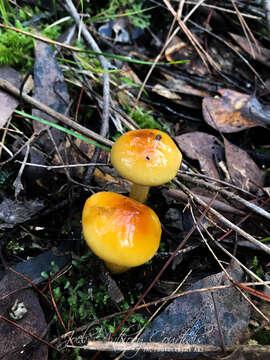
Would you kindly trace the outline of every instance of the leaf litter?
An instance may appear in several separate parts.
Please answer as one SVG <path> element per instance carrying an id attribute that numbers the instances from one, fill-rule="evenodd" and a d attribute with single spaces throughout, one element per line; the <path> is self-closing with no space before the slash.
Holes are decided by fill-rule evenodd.
<path id="1" fill-rule="evenodd" d="M 174 260 L 163 273 L 161 279 L 163 286 L 171 294 L 170 284 L 178 284 L 184 279 L 183 270 L 191 269 L 192 275 L 181 291 L 210 287 L 208 292 L 191 293 L 173 301 L 155 317 L 140 337 L 138 341 L 170 342 L 171 337 L 177 338 L 177 344 L 215 344 L 226 354 L 226 346 L 244 342 L 244 348 L 236 351 L 240 359 L 244 357 L 245 341 L 254 334 L 253 293 L 248 300 L 234 287 L 212 292 L 211 287 L 230 283 L 225 274 L 211 259 L 201 236 L 211 236 L 242 262 L 241 267 L 227 257 L 218 246 L 213 246 L 214 253 L 225 263 L 230 263 L 228 271 L 236 282 L 245 282 L 247 272 L 251 279 L 263 282 L 269 269 L 269 257 L 262 249 L 246 246 L 248 239 L 231 231 L 220 222 L 219 215 L 200 218 L 207 210 L 202 206 L 194 203 L 194 198 L 176 183 L 151 189 L 148 204 L 159 214 L 163 227 L 162 247 L 150 264 L 113 279 L 109 276 L 95 277 L 101 268 L 94 262 L 80 267 L 76 262 L 90 250 L 81 247 L 81 230 L 80 219 L 82 206 L 89 193 L 106 190 L 128 193 L 130 184 L 118 176 L 111 167 L 109 153 L 72 136 L 32 120 L 24 121 L 13 113 L 18 106 L 38 117 L 57 123 L 57 119 L 11 95 L 2 85 L 0 97 L 5 105 L 0 112 L 2 139 L 1 147 L 3 167 L 0 171 L 0 188 L 2 200 L 0 207 L 2 240 L 0 257 L 31 278 L 42 280 L 38 274 L 42 270 L 51 273 L 50 261 L 54 260 L 60 269 L 68 264 L 73 255 L 73 267 L 68 270 L 63 290 L 62 301 L 64 302 L 70 280 L 75 289 L 77 279 L 85 283 L 76 293 L 78 298 L 68 298 L 74 307 L 58 309 L 68 327 L 62 327 L 55 321 L 56 332 L 49 339 L 84 327 L 85 341 L 96 336 L 89 325 L 93 319 L 85 313 L 93 301 L 98 308 L 97 296 L 99 283 L 121 295 L 116 302 L 109 290 L 102 300 L 103 314 L 90 313 L 97 319 L 105 317 L 99 328 L 104 340 L 116 329 L 118 322 L 108 324 L 105 318 L 124 308 L 132 308 L 135 300 L 151 283 L 153 287 L 145 301 L 160 300 L 159 287 L 152 283 L 169 256 L 175 256 Z M 266 240 L 269 236 L 269 221 L 259 212 L 250 212 L 238 201 L 238 197 L 269 213 L 269 103 L 266 84 L 269 78 L 267 58 L 268 40 L 258 33 L 262 44 L 251 65 L 245 38 L 230 34 L 231 19 L 226 10 L 210 10 L 207 4 L 196 9 L 195 15 L 187 25 L 194 37 L 191 42 L 179 32 L 166 48 L 163 61 L 190 60 L 183 64 L 173 64 L 169 68 L 159 63 L 150 77 L 139 99 L 139 91 L 149 70 L 147 66 L 111 58 L 109 66 L 117 70 L 110 78 L 110 127 L 107 138 L 113 141 L 124 131 L 150 124 L 170 133 L 184 154 L 184 161 L 179 174 L 185 171 L 194 182 L 188 184 L 189 190 L 232 222 L 268 246 Z M 63 59 L 53 57 L 53 52 L 48 44 L 37 40 L 35 49 L 34 84 L 33 92 L 35 99 L 62 114 L 73 117 L 81 125 L 99 135 L 105 103 L 102 67 L 97 73 L 97 60 L 82 53 L 76 58 L 58 49 Z M 129 56 L 152 63 L 165 41 L 158 19 L 163 16 L 164 8 L 154 7 L 150 33 L 142 29 L 134 35 L 134 26 L 128 17 L 103 21 L 103 26 L 98 25 L 99 33 L 93 33 L 105 53 L 122 53 L 127 61 Z M 49 314 L 39 306 L 37 295 L 30 289 L 19 289 L 24 286 L 7 273 L 1 280 L 2 288 L 0 296 L 8 295 L 1 303 L 1 314 L 7 314 L 20 295 L 28 310 L 35 306 L 35 312 L 29 311 L 17 322 L 44 338 Z M 2 321 L 4 331 L 20 331 L 14 344 L 1 337 L 0 353 L 4 355 L 7 344 L 14 355 L 26 342 L 32 345 L 32 340 L 23 331 Z M 0 78 L 7 80 L 19 89 L 23 80 L 18 69 L 2 68 Z M 203 192 L 202 184 L 217 184 L 236 198 L 232 202 L 212 189 Z M 258 19 L 239 21 L 234 12 L 234 19 L 240 34 L 246 21 L 252 30 Z M 21 170 L 22 189 L 15 195 L 11 184 Z M 191 236 L 180 255 L 173 254 L 179 243 L 185 236 Z M 52 249 L 63 241 L 71 244 L 56 257 Z M 10 251 L 11 237 L 19 241 L 21 249 L 18 256 L 14 248 Z M 44 345 L 38 345 L 33 351 L 43 351 L 36 358 L 48 358 Z M 264 328 L 265 316 L 256 311 L 258 326 Z M 139 311 L 147 319 L 154 312 L 151 307 Z M 161 352 L 157 354 L 138 355 L 161 359 L 169 355 Z M 202 59 L 209 59 L 214 71 L 210 73 Z M 263 160 L 252 155 L 264 150 Z M 198 221 L 199 229 L 188 235 Z M 137 105 L 141 121 L 134 116 Z M 178 352 L 170 354 L 171 358 L 184 355 Z M 167 10 L 171 11 L 168 1 L 163 1 Z M 218 29 L 221 23 L 225 26 L 221 34 Z M 81 319 L 88 319 L 79 321 L 76 312 L 80 312 Z M 32 246 L 24 246 L 25 238 Z M 76 168 L 68 168 L 77 164 L 84 165 Z M 66 37 L 69 46 L 73 38 Z M 31 146 L 27 153 L 27 140 Z M 80 303 L 88 295 L 87 302 Z M 230 42 L 232 36 L 237 44 Z M 75 303 L 81 304 L 78 311 Z M 64 344 L 58 339 L 59 347 Z M 254 87 L 254 73 L 257 79 Z M 248 10 L 253 11 L 253 3 Z"/>

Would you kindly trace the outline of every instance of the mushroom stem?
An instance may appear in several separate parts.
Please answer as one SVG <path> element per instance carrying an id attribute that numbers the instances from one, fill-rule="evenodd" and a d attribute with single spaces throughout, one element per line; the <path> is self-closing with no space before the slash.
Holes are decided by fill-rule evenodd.
<path id="1" fill-rule="evenodd" d="M 132 184 L 129 196 L 131 198 L 142 203 L 144 203 L 147 199 L 150 187 L 148 186 L 132 183 Z"/>
<path id="2" fill-rule="evenodd" d="M 105 265 L 110 272 L 116 274 L 121 273 L 126 271 L 131 268 L 130 267 L 124 266 L 123 266 L 113 263 L 104 261 Z"/>

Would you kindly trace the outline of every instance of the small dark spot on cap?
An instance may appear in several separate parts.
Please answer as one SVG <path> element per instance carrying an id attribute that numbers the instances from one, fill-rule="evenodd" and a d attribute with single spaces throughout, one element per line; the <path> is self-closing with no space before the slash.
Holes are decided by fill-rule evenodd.
<path id="1" fill-rule="evenodd" d="M 150 157 L 148 156 L 145 157 L 147 158 L 145 159 L 150 160 Z"/>
<path id="2" fill-rule="evenodd" d="M 161 140 L 162 136 L 162 134 L 161 136 L 160 134 L 156 136 L 155 139 L 155 140 L 159 140 L 157 141 Z"/>

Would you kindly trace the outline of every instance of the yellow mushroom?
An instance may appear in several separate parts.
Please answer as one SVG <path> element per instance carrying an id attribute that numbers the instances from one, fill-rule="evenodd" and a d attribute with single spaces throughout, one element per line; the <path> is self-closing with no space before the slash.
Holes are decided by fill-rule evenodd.
<path id="1" fill-rule="evenodd" d="M 138 201 L 142 202 L 146 201 L 150 186 L 157 186 L 165 183 L 174 178 L 181 164 L 182 158 L 182 154 L 172 139 L 165 133 L 159 130 L 153 129 L 141 129 L 127 132 L 118 138 L 112 147 L 111 156 L 111 160 L 114 167 L 121 176 L 133 182 L 131 189 L 130 197 Z"/>
<path id="2" fill-rule="evenodd" d="M 159 246 L 161 234 L 161 225 L 157 215 L 153 210 L 137 201 L 116 193 L 108 192 L 99 192 L 88 198 L 84 206 L 82 217 L 82 225 L 84 237 L 88 245 L 93 252 L 104 261 L 108 269 L 114 273 L 119 273 L 127 270 L 128 268 L 138 266 L 143 264 L 152 258 Z"/>

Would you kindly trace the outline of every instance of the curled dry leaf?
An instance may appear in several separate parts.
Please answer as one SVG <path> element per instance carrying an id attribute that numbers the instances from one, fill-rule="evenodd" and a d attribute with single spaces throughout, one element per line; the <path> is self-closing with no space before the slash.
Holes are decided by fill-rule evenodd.
<path id="1" fill-rule="evenodd" d="M 252 182 L 260 186 L 263 186 L 264 178 L 261 170 L 246 152 L 230 142 L 224 138 L 225 152 L 226 159 L 228 170 L 230 174 L 231 180 L 235 185 L 244 189 L 248 191 L 257 189 L 256 187 Z"/>
<path id="2" fill-rule="evenodd" d="M 201 132 L 193 132 L 174 137 L 181 150 L 191 159 L 198 160 L 201 168 L 202 172 L 214 178 L 220 178 L 216 165 L 215 158 L 222 158 L 223 150 L 222 145 L 218 139 L 214 136 Z"/>
<path id="3" fill-rule="evenodd" d="M 252 114 L 250 109 L 253 105 L 253 101 L 254 97 L 228 89 L 219 89 L 219 93 L 222 97 L 216 98 L 208 96 L 203 99 L 203 115 L 206 122 L 215 129 L 224 133 L 231 133 L 240 131 L 249 128 L 257 126 L 264 126 L 263 122 Z"/>

